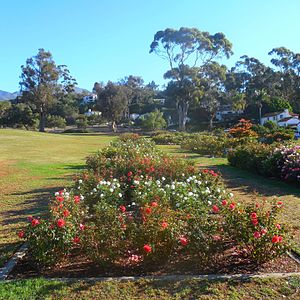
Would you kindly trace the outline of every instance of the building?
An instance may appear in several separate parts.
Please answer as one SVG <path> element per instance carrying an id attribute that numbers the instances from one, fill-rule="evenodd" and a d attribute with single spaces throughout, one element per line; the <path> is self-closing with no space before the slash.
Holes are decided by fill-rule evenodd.
<path id="1" fill-rule="evenodd" d="M 300 121 L 299 119 L 299 115 L 292 113 L 289 112 L 288 109 L 283 110 L 285 111 L 279 112 L 269 113 L 264 115 L 261 119 L 261 125 L 264 125 L 267 121 L 271 121 L 275 123 L 279 126 L 284 127 L 293 127 L 297 126 Z"/>
<path id="2" fill-rule="evenodd" d="M 102 112 L 98 111 L 92 111 L 91 109 L 87 109 L 89 110 L 83 114 L 88 117 L 89 117 L 93 115 L 100 116 L 101 116 Z"/>
<path id="3" fill-rule="evenodd" d="M 243 110 L 234 110 L 231 105 L 221 105 L 219 109 L 216 114 L 216 118 L 218 121 L 222 121 L 229 120 L 233 118 L 239 117 L 242 113 L 243 115 Z"/>
<path id="4" fill-rule="evenodd" d="M 91 95 L 84 96 L 81 102 L 83 104 L 87 104 L 94 103 L 97 99 L 97 94 L 89 94 Z"/>

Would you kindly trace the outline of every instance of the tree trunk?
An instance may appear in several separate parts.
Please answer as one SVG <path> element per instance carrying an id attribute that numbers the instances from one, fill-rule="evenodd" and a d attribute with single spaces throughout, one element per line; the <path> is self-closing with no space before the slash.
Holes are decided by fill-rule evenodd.
<path id="1" fill-rule="evenodd" d="M 262 125 L 263 125 L 262 122 L 262 104 L 260 103 L 258 104 L 259 110 L 259 124 Z"/>
<path id="2" fill-rule="evenodd" d="M 213 129 L 213 120 L 214 116 L 210 116 L 209 123 L 209 130 L 212 131 Z"/>
<path id="3" fill-rule="evenodd" d="M 41 105 L 40 112 L 39 128 L 39 132 L 45 132 L 45 124 L 46 118 L 44 110 L 42 106 Z"/>
<path id="4" fill-rule="evenodd" d="M 177 105 L 177 109 L 179 120 L 179 130 L 181 131 L 185 131 L 186 129 L 187 116 L 188 108 L 189 107 L 188 103 L 184 102 L 181 103 Z"/>
<path id="5" fill-rule="evenodd" d="M 112 129 L 115 134 L 117 131 L 117 126 L 115 121 L 112 121 Z"/>

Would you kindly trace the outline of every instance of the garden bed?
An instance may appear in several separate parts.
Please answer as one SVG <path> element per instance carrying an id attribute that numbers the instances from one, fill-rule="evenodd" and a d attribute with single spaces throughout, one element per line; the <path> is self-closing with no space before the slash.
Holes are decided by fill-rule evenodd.
<path id="1" fill-rule="evenodd" d="M 40 277 L 55 278 L 61 277 L 66 278 L 110 277 L 129 276 L 143 276 L 150 275 L 154 276 L 173 275 L 180 275 L 223 274 L 245 274 L 278 273 L 287 273 L 300 272 L 300 264 L 286 254 L 261 265 L 256 265 L 246 258 L 239 254 L 235 253 L 233 249 L 228 249 L 223 255 L 218 258 L 218 263 L 210 263 L 212 265 L 202 264 L 196 259 L 178 256 L 174 259 L 170 260 L 158 265 L 143 265 L 129 266 L 122 262 L 113 266 L 102 267 L 96 264 L 83 255 L 82 256 L 78 250 L 69 255 L 60 263 L 47 268 L 40 268 L 36 266 L 30 255 L 27 255 L 19 261 L 8 277 L 8 279 L 14 279 Z"/>

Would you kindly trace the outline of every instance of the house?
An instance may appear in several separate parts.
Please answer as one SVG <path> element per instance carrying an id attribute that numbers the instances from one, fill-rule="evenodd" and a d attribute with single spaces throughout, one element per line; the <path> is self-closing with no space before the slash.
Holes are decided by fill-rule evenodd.
<path id="1" fill-rule="evenodd" d="M 283 110 L 285 111 L 279 112 L 269 113 L 264 115 L 261 119 L 261 125 L 264 125 L 267 121 L 271 121 L 277 124 L 282 127 L 293 127 L 297 125 L 300 121 L 299 119 L 299 115 L 292 113 L 290 113 L 288 109 Z"/>
<path id="2" fill-rule="evenodd" d="M 219 109 L 216 114 L 216 118 L 218 121 L 222 121 L 234 118 L 240 116 L 242 113 L 243 115 L 243 110 L 234 110 L 231 105 L 221 105 Z"/>
<path id="3" fill-rule="evenodd" d="M 87 109 L 89 110 L 83 114 L 88 117 L 89 117 L 93 115 L 101 116 L 102 112 L 98 111 L 92 111 L 91 109 Z"/>
<path id="4" fill-rule="evenodd" d="M 89 94 L 91 95 L 84 96 L 81 102 L 82 104 L 86 104 L 93 103 L 97 100 L 97 94 Z"/>

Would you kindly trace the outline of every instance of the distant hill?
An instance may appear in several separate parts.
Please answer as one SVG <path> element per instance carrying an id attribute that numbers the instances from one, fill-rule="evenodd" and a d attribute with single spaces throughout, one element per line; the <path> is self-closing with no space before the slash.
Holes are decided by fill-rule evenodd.
<path id="1" fill-rule="evenodd" d="M 7 100 L 11 100 L 15 99 L 19 94 L 20 96 L 20 92 L 14 92 L 12 93 L 5 91 L 0 90 L 0 101 Z M 77 87 L 75 87 L 75 93 L 79 94 L 84 93 L 90 94 L 91 92 L 86 89 L 81 88 Z"/>

